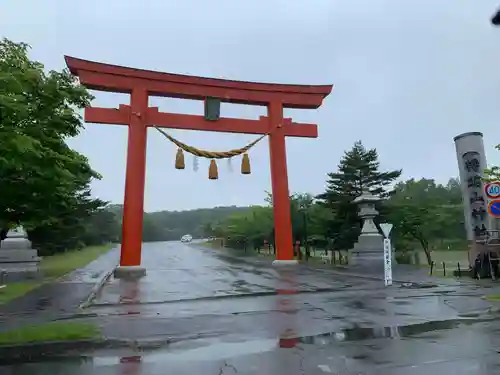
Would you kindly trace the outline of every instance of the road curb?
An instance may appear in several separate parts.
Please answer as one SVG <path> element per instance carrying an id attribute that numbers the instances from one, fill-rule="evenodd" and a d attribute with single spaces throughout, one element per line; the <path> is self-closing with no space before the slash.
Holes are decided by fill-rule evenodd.
<path id="1" fill-rule="evenodd" d="M 383 282 L 385 278 L 375 276 L 365 275 L 357 273 L 347 272 L 331 269 L 316 267 L 314 266 L 314 270 L 324 271 L 326 273 L 331 273 L 336 275 L 362 279 L 379 281 Z M 418 285 L 434 284 L 442 286 L 452 286 L 455 284 L 451 282 L 443 282 L 443 280 L 438 278 L 434 278 L 436 279 L 422 280 L 421 281 L 409 279 L 405 280 L 393 279 L 393 283 L 400 284 L 420 284 Z M 455 281 L 454 279 L 450 279 L 451 281 Z M 342 269 L 347 269 L 346 267 Z"/>
<path id="2" fill-rule="evenodd" d="M 344 276 L 352 278 L 357 278 L 378 281 L 384 281 L 383 277 L 372 276 L 355 273 L 340 271 L 333 269 L 328 269 L 324 268 L 305 265 L 306 267 L 310 268 L 314 268 L 315 271 L 322 271 L 326 273 L 331 273 L 337 275 Z M 405 281 L 393 279 L 393 283 L 400 284 L 415 283 L 422 284 L 422 282 L 419 282 L 407 280 Z M 347 268 L 342 268 L 345 269 Z"/>
<path id="3" fill-rule="evenodd" d="M 280 291 L 276 290 L 261 291 L 250 293 L 233 294 L 213 296 L 207 296 L 192 298 L 188 298 L 177 300 L 165 300 L 145 302 L 126 302 L 112 303 L 114 302 L 93 304 L 93 307 L 99 308 L 104 307 L 108 307 L 142 305 L 150 305 L 167 304 L 184 303 L 230 299 L 263 297 L 280 295 Z M 344 291 L 349 290 L 336 287 L 319 287 L 321 288 L 302 289 L 298 289 L 292 294 L 303 294 L 326 293 Z M 97 317 L 95 316 L 90 316 L 85 314 L 81 317 Z M 98 312 L 96 316 L 99 316 Z M 110 314 L 106 314 L 108 317 Z M 67 318 L 71 320 L 71 317 Z"/>
<path id="4" fill-rule="evenodd" d="M 0 345 L 0 364 L 3 365 L 17 363 L 21 363 L 27 360 L 34 361 L 32 360 L 41 359 L 55 355 L 64 351 L 80 351 L 91 350 L 104 347 L 107 340 L 78 340 L 76 341 L 41 342 L 21 344 L 7 345 Z"/>
<path id="5" fill-rule="evenodd" d="M 27 361 L 33 361 L 40 360 L 59 355 L 63 353 L 74 353 L 82 356 L 82 352 L 101 349 L 122 348 L 127 348 L 152 349 L 170 343 L 169 339 L 155 342 L 154 345 L 132 340 L 111 339 L 96 339 L 86 340 L 37 342 L 9 345 L 0 345 L 0 365 L 23 363 Z"/>
<path id="6" fill-rule="evenodd" d="M 340 269 L 345 270 L 350 269 L 346 266 L 340 265 L 329 265 L 332 267 L 325 267 L 320 265 L 316 265 L 304 262 L 299 262 L 299 266 L 315 271 L 320 271 L 324 273 L 328 273 L 348 278 L 352 278 L 368 280 L 384 282 L 384 276 L 379 276 L 365 275 L 360 273 L 345 271 L 340 271 Z M 211 250 L 217 253 L 217 255 L 224 258 L 225 257 L 235 259 L 245 263 L 272 268 L 274 267 L 270 263 L 265 261 L 270 258 L 256 256 L 254 257 L 241 256 L 233 254 L 226 250 L 222 251 L 218 251 L 218 249 L 214 249 L 205 244 L 194 244 L 203 248 Z M 415 287 L 443 286 L 453 286 L 453 284 L 449 282 L 445 282 L 438 278 L 426 280 L 405 279 L 407 280 L 393 279 L 393 284 L 397 284 L 401 286 L 405 286 L 405 284 L 411 284 Z"/>
<path id="7" fill-rule="evenodd" d="M 46 360 L 64 354 L 68 355 L 73 353 L 81 357 L 85 352 L 89 352 L 102 349 L 113 349 L 130 348 L 136 351 L 149 351 L 159 349 L 173 343 L 190 340 L 210 337 L 211 335 L 196 334 L 173 338 L 169 337 L 150 339 L 129 339 L 109 338 L 85 340 L 36 342 L 10 345 L 0 345 L 0 365 L 23 364 L 27 362 L 40 361 Z"/>
<path id="8" fill-rule="evenodd" d="M 89 294 L 86 299 L 82 301 L 78 307 L 80 309 L 84 309 L 91 305 L 92 302 L 103 286 L 109 279 L 113 273 L 113 272 L 116 267 L 113 267 L 112 269 L 105 274 L 103 278 L 101 278 L 100 282 L 96 283 Z"/>
<path id="9" fill-rule="evenodd" d="M 357 278 L 369 280 L 380 281 L 384 281 L 383 277 L 372 276 L 349 272 L 339 271 L 334 268 L 345 269 L 349 269 L 344 266 L 334 266 L 331 268 L 322 267 L 309 264 L 303 262 L 299 262 L 299 266 L 317 271 L 353 278 Z M 233 255 L 226 252 L 225 254 L 218 254 L 223 257 L 227 257 L 239 260 L 250 264 L 259 265 L 265 264 L 265 258 L 263 259 L 258 258 L 254 259 Z M 419 282 L 407 280 L 406 281 L 398 280 L 393 279 L 393 283 L 399 284 L 416 283 L 422 284 L 422 282 Z"/>
<path id="10" fill-rule="evenodd" d="M 346 266 L 334 265 L 330 268 L 324 267 L 317 265 L 310 264 L 303 262 L 299 262 L 299 266 L 315 271 L 320 271 L 325 273 L 329 273 L 345 277 L 369 280 L 378 281 L 384 282 L 384 277 L 380 276 L 364 275 L 364 274 L 346 271 L 340 271 L 340 269 L 345 270 L 350 269 Z M 250 264 L 259 265 L 267 265 L 264 259 L 256 258 L 253 259 L 230 254 L 226 252 L 225 254 L 220 254 L 220 256 L 225 257 L 233 258 Z M 398 284 L 428 284 L 433 283 L 441 285 L 451 285 L 448 283 L 444 283 L 437 280 L 432 280 L 420 281 L 408 279 L 406 280 L 393 279 L 393 283 Z M 271 268 L 272 266 L 269 264 Z"/>

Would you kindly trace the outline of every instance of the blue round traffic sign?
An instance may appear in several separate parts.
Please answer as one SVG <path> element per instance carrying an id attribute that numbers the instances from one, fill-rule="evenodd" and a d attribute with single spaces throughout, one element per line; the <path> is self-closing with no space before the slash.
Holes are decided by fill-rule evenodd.
<path id="1" fill-rule="evenodd" d="M 486 196 L 490 199 L 495 199 L 500 197 L 500 182 L 491 182 L 485 185 L 485 190 Z"/>
<path id="2" fill-rule="evenodd" d="M 493 200 L 488 203 L 488 213 L 492 216 L 496 218 L 500 218 L 500 200 Z"/>

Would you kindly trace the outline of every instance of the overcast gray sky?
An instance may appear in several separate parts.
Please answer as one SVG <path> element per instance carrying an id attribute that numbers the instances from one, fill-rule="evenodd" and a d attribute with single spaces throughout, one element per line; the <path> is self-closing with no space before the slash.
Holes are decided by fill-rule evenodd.
<path id="1" fill-rule="evenodd" d="M 335 84 L 334 90 L 319 110 L 293 110 L 285 113 L 298 121 L 319 123 L 319 139 L 291 139 L 287 141 L 290 191 L 318 193 L 323 191 L 327 172 L 336 170 L 340 157 L 359 138 L 369 148 L 377 148 L 383 170 L 403 168 L 403 178 L 430 177 L 442 182 L 458 174 L 453 141 L 455 135 L 468 131 L 484 132 L 488 162 L 500 164 L 500 153 L 492 148 L 500 139 L 500 29 L 493 28 L 488 21 L 498 5 L 498 0 L 146 0 L 47 0 L 41 1 L 3 0 L 0 6 L 0 31 L 3 36 L 32 44 L 32 57 L 52 69 L 64 68 L 64 55 L 128 66 L 177 73 L 254 81 L 307 84 Z M 175 170 L 173 166 L 176 148 L 154 130 L 149 130 L 145 207 L 147 211 L 166 209 L 176 210 L 223 205 L 261 204 L 270 184 L 268 142 L 262 142 L 251 152 L 252 176 L 239 175 L 239 160 L 233 161 L 234 173 L 229 173 L 224 162 L 219 163 L 220 177 L 216 182 L 207 180 L 208 160 L 200 160 L 199 172 L 192 171 L 190 157 L 185 171 Z M 92 185 L 95 195 L 115 203 L 123 203 L 127 128 L 120 126 L 87 124 L 81 135 L 70 141 L 71 146 L 88 156 L 93 167 L 104 176 Z M 182 141 L 204 149 L 225 150 L 242 146 L 256 137 L 251 135 L 171 131 Z M 203 103 L 153 97 L 150 102 L 164 111 L 202 114 Z M 222 116 L 255 118 L 265 113 L 264 108 L 232 105 L 222 105 Z M 97 92 L 94 106 L 111 107 L 128 102 L 128 96 Z"/>

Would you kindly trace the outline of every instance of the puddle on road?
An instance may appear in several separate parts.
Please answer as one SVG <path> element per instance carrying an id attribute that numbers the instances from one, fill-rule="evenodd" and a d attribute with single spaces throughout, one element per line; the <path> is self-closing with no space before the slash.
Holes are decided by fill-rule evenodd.
<path id="1" fill-rule="evenodd" d="M 398 338 L 411 337 L 423 333 L 456 328 L 461 324 L 466 323 L 472 323 L 474 320 L 464 319 L 456 320 L 432 321 L 408 325 L 379 327 L 354 327 L 335 332 L 328 333 L 311 336 L 307 336 L 298 338 L 301 343 L 308 344 L 317 344 L 326 345 L 335 342 L 354 341 L 358 341 L 382 338 Z"/>
<path id="2" fill-rule="evenodd" d="M 103 366 L 123 363 L 124 358 L 133 358 L 141 363 L 162 363 L 168 361 L 210 361 L 225 360 L 241 356 L 253 355 L 278 350 L 287 350 L 305 345 L 325 346 L 339 344 L 343 342 L 352 342 L 375 339 L 397 339 L 415 336 L 421 334 L 456 328 L 463 324 L 472 324 L 482 321 L 479 319 L 458 319 L 454 320 L 433 321 L 401 326 L 375 327 L 354 327 L 335 332 L 331 332 L 315 335 L 298 337 L 293 335 L 280 338 L 246 340 L 240 337 L 233 341 L 225 337 L 218 339 L 202 339 L 182 341 L 153 350 L 138 351 L 134 349 L 118 349 L 108 353 L 98 352 L 74 357 L 74 352 L 70 353 L 38 359 L 33 358 L 31 362 L 61 362 L 78 364 L 82 365 L 91 360 L 93 366 Z"/>
<path id="3" fill-rule="evenodd" d="M 43 297 L 36 301 L 35 310 L 44 310 L 49 306 L 51 305 L 51 299 L 48 297 Z"/>
<path id="4" fill-rule="evenodd" d="M 242 342 L 218 342 L 203 346 L 187 349 L 162 350 L 145 354 L 142 358 L 143 363 L 148 362 L 157 363 L 165 361 L 214 361 L 223 360 L 244 355 L 248 355 L 257 354 L 274 350 L 277 347 L 275 339 L 267 340 L 253 340 Z M 107 365 L 116 363 L 116 358 L 112 357 L 94 357 L 94 365 Z"/>
<path id="5" fill-rule="evenodd" d="M 251 340 L 243 342 L 214 339 L 202 340 L 195 340 L 187 342 L 181 342 L 171 345 L 167 348 L 145 354 L 143 358 L 146 361 L 173 360 L 188 360 L 192 361 L 205 360 L 222 360 L 239 356 L 261 353 L 280 349 L 291 349 L 301 344 L 310 345 L 331 345 L 337 343 L 352 341 L 359 341 L 384 338 L 397 338 L 411 337 L 419 334 L 455 328 L 464 323 L 473 323 L 470 319 L 434 321 L 402 326 L 376 327 L 355 327 L 335 332 L 331 332 L 310 336 L 295 337 L 291 336 L 272 339 Z"/>
<path id="6" fill-rule="evenodd" d="M 408 283 L 403 283 L 399 286 L 400 288 L 419 289 L 426 289 L 438 287 L 438 285 L 433 283 L 420 283 L 406 282 Z"/>
<path id="7" fill-rule="evenodd" d="M 330 345 L 336 343 L 352 341 L 359 341 L 386 338 L 391 338 L 395 339 L 411 337 L 421 334 L 451 329 L 456 328 L 463 324 L 472 324 L 483 320 L 465 319 L 461 319 L 423 322 L 409 325 L 378 327 L 354 327 L 338 331 L 309 336 L 294 337 L 290 336 L 286 338 L 265 340 L 258 340 L 248 341 L 244 343 L 237 342 L 205 341 L 177 343 L 177 349 L 171 353 L 186 353 L 186 358 L 191 358 L 195 360 L 196 356 L 190 357 L 193 353 L 203 355 L 206 353 L 213 353 L 213 355 L 219 355 L 216 353 L 223 353 L 232 356 L 257 353 L 276 349 L 278 346 L 282 348 L 291 348 L 300 344 L 313 345 Z M 281 345 L 285 340 L 287 345 Z"/>

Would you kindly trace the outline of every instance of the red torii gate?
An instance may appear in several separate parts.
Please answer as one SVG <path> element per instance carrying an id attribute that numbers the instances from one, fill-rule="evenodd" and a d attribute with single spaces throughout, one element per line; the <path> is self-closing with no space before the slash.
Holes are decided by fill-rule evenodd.
<path id="1" fill-rule="evenodd" d="M 79 77 L 80 83 L 90 89 L 104 91 L 130 94 L 130 105 L 120 105 L 119 109 L 86 107 L 84 116 L 85 122 L 107 124 L 128 125 L 128 142 L 120 266 L 115 272 L 115 276 L 131 273 L 140 276 L 146 272 L 141 266 L 141 254 L 146 158 L 147 128 L 151 126 L 176 129 L 255 134 L 265 134 L 273 129 L 269 136 L 269 141 L 276 251 L 276 263 L 294 263 L 285 141 L 285 136 L 317 138 L 317 125 L 295 123 L 283 117 L 283 108 L 317 109 L 332 90 L 332 85 L 292 85 L 246 82 L 181 75 L 137 69 L 96 62 L 65 56 L 66 63 L 72 74 Z M 264 106 L 268 108 L 268 116 L 254 120 L 231 118 L 220 118 L 216 121 L 209 121 L 203 116 L 159 112 L 158 107 L 148 107 L 148 96 L 156 96 L 200 100 L 217 98 L 224 102 Z"/>

